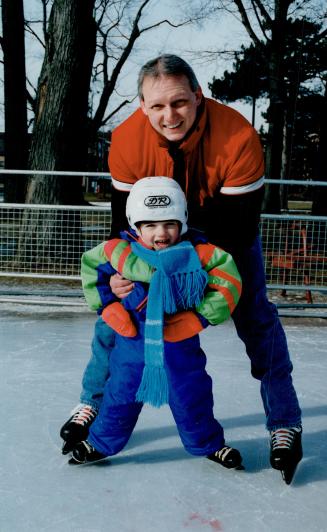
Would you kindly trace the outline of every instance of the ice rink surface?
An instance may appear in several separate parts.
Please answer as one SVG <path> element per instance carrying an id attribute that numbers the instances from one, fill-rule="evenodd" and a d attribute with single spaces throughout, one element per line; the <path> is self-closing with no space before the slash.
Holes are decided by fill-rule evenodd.
<path id="1" fill-rule="evenodd" d="M 55 311 L 50 308 L 0 306 L 0 402 L 1 406 L 0 465 L 0 532 L 203 532 L 208 531 L 243 532 L 327 532 L 327 337 L 326 320 L 284 322 L 294 366 L 294 380 L 303 411 L 304 422 L 304 456 L 291 487 L 283 482 L 280 473 L 270 468 L 268 442 L 258 384 L 250 375 L 248 360 L 231 322 L 205 331 L 202 335 L 202 344 L 208 358 L 207 368 L 214 381 L 215 413 L 224 426 L 227 442 L 241 450 L 246 471 L 229 471 L 204 458 L 194 458 L 185 452 L 180 442 L 169 407 L 158 409 L 144 407 L 132 438 L 124 451 L 109 461 L 96 465 L 68 466 L 66 457 L 61 455 L 61 445 L 58 433 L 70 410 L 78 401 L 82 373 L 88 359 L 95 317 L 87 312 Z"/>

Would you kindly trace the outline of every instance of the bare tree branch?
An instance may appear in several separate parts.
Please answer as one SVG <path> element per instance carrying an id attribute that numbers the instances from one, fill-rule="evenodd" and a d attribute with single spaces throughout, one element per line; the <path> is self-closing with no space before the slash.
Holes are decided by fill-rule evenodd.
<path id="1" fill-rule="evenodd" d="M 47 18 L 48 20 L 47 13 L 47 5 L 48 1 L 46 0 L 42 0 L 43 19 L 43 24 L 42 22 L 43 30 L 44 42 L 47 42 L 48 35 L 47 28 Z"/>
<path id="2" fill-rule="evenodd" d="M 176 28 L 187 25 L 193 22 L 193 20 L 192 19 L 188 19 L 185 21 L 177 24 L 173 24 L 173 23 L 166 19 L 163 20 L 158 22 L 150 26 L 146 27 L 141 30 L 140 29 L 140 34 L 141 34 L 152 29 L 160 26 L 165 23 L 172 27 Z"/>
<path id="3" fill-rule="evenodd" d="M 263 18 L 268 25 L 271 26 L 272 22 L 272 20 L 268 12 L 264 6 L 261 0 L 251 0 L 252 6 L 254 3 L 259 10 Z"/>
<path id="4" fill-rule="evenodd" d="M 26 91 L 26 95 L 27 101 L 30 105 L 31 106 L 31 110 L 35 113 L 36 109 L 36 100 L 27 89 Z"/>
<path id="5" fill-rule="evenodd" d="M 109 99 L 113 92 L 120 72 L 131 52 L 135 42 L 140 35 L 140 31 L 138 26 L 143 10 L 149 2 L 151 0 L 144 0 L 136 14 L 133 24 L 131 33 L 128 42 L 114 68 L 110 78 L 104 87 L 99 104 L 92 122 L 92 129 L 94 132 L 98 130 L 101 124 Z"/>
<path id="6" fill-rule="evenodd" d="M 262 43 L 254 31 L 251 24 L 242 0 L 233 0 L 236 5 L 238 9 L 244 26 L 253 42 L 257 45 L 260 50 L 263 50 L 263 46 Z"/>
<path id="7" fill-rule="evenodd" d="M 135 100 L 137 96 L 136 96 L 130 100 L 126 99 L 114 110 L 108 115 L 103 120 L 101 123 L 101 126 L 105 125 L 119 110 L 127 104 L 133 103 Z"/>
<path id="8" fill-rule="evenodd" d="M 40 38 L 38 35 L 33 29 L 30 24 L 34 23 L 36 22 L 33 22 L 25 20 L 24 26 L 25 24 L 25 30 L 33 36 L 39 43 L 44 48 L 45 48 L 45 44 Z"/>
<path id="9" fill-rule="evenodd" d="M 263 34 L 267 41 L 270 41 L 270 39 L 266 33 L 266 32 L 261 19 L 258 13 L 257 7 L 255 1 L 256 0 L 251 0 L 251 3 L 257 20 L 260 28 Z"/>

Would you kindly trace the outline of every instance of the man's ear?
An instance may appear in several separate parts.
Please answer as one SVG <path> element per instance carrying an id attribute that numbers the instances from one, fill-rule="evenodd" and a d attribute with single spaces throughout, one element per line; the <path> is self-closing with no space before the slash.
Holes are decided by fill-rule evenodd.
<path id="1" fill-rule="evenodd" d="M 148 113 L 147 112 L 145 106 L 144 100 L 142 99 L 140 99 L 140 106 L 144 114 L 147 116 Z"/>
<path id="2" fill-rule="evenodd" d="M 200 86 L 196 89 L 195 93 L 196 99 L 196 105 L 199 106 L 202 100 L 203 95 L 201 87 Z"/>

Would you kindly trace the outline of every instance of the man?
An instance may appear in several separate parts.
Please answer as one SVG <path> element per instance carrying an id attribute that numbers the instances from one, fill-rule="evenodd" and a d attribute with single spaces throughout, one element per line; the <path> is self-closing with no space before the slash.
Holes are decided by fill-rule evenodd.
<path id="1" fill-rule="evenodd" d="M 244 343 L 251 362 L 251 374 L 261 381 L 261 394 L 266 416 L 266 424 L 271 436 L 271 449 L 270 458 L 272 467 L 281 470 L 286 482 L 291 482 L 297 463 L 302 459 L 301 434 L 301 413 L 291 376 L 292 368 L 285 337 L 275 306 L 267 301 L 265 279 L 258 228 L 263 190 L 263 155 L 257 133 L 240 114 L 224 105 L 204 97 L 193 70 L 185 61 L 175 55 L 163 55 L 145 64 L 140 71 L 138 83 L 140 107 L 113 132 L 109 158 L 109 165 L 113 183 L 112 200 L 112 237 L 126 226 L 125 207 L 128 192 L 137 180 L 150 175 L 164 175 L 176 179 L 185 191 L 189 207 L 189 225 L 203 229 L 211 242 L 224 248 L 233 255 L 243 281 L 243 293 L 239 304 L 232 316 L 239 336 Z M 93 355 L 83 377 L 82 404 L 62 428 L 61 435 L 66 442 L 64 452 L 68 451 L 73 440 L 84 439 L 90 424 L 96 415 L 105 380 L 108 376 L 108 352 L 115 338 L 109 328 L 101 334 L 104 324 L 98 320 L 93 345 Z M 111 287 L 118 299 L 126 296 L 133 287 L 130 281 L 115 277 L 111 282 Z"/>

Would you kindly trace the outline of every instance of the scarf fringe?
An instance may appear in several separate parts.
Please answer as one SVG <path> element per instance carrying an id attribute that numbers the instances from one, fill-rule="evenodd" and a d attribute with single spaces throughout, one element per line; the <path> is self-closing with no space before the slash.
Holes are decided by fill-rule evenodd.
<path id="1" fill-rule="evenodd" d="M 136 395 L 136 401 L 152 404 L 156 408 L 167 403 L 169 398 L 167 377 L 164 365 L 163 313 L 173 314 L 180 310 L 196 307 L 202 300 L 204 291 L 208 281 L 208 274 L 202 269 L 200 260 L 195 249 L 189 241 L 183 241 L 169 248 L 160 251 L 148 250 L 136 242 L 131 243 L 132 252 L 155 268 L 149 289 L 144 335 L 145 339 L 144 350 L 144 358 L 145 364 L 141 383 Z"/>
<path id="2" fill-rule="evenodd" d="M 166 372 L 163 366 L 144 366 L 142 379 L 136 395 L 136 402 L 148 403 L 157 408 L 168 403 L 169 395 L 168 382 Z"/>
<path id="3" fill-rule="evenodd" d="M 164 311 L 168 314 L 175 314 L 180 308 L 188 309 L 200 304 L 203 298 L 203 294 L 208 281 L 208 275 L 206 271 L 201 269 L 193 272 L 181 272 L 175 273 L 169 276 L 162 276 L 163 290 L 163 303 Z"/>

